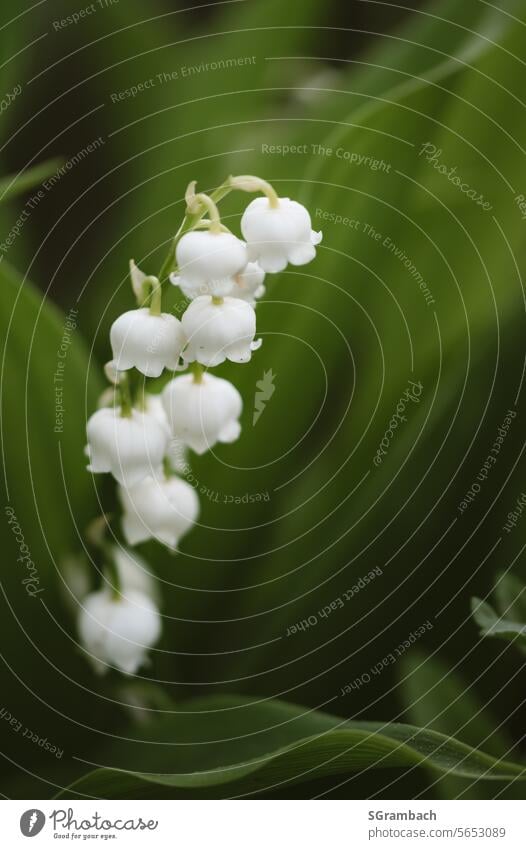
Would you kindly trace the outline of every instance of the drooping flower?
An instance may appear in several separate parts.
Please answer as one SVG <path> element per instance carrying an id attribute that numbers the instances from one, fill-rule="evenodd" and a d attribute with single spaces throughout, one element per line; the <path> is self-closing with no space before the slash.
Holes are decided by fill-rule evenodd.
<path id="1" fill-rule="evenodd" d="M 167 384 L 162 393 L 163 401 L 174 438 L 181 440 L 197 453 L 202 454 L 218 442 L 229 443 L 237 440 L 241 429 L 238 419 L 242 410 L 242 399 L 236 388 L 227 381 L 209 374 L 203 374 L 197 382 L 192 375 L 183 375 L 175 378 Z"/>
<path id="2" fill-rule="evenodd" d="M 168 435 L 170 438 L 170 428 L 162 400 L 161 394 L 145 392 L 143 398 L 143 404 L 144 412 L 153 417 Z"/>
<path id="3" fill-rule="evenodd" d="M 184 335 L 179 320 L 174 316 L 167 313 L 152 314 L 148 308 L 141 308 L 126 312 L 116 319 L 110 330 L 110 338 L 113 354 L 113 366 L 120 371 L 136 368 L 147 377 L 159 377 L 165 367 L 173 371 L 177 367 L 182 349 L 185 343 Z"/>
<path id="4" fill-rule="evenodd" d="M 135 486 L 129 488 L 119 487 L 119 496 L 124 512 L 122 523 L 123 532 L 127 542 L 132 546 L 153 538 L 171 548 L 175 549 L 181 539 L 196 522 L 199 512 L 199 501 L 194 488 L 183 480 L 174 476 L 167 478 L 159 476 L 147 478 Z"/>
<path id="5" fill-rule="evenodd" d="M 134 674 L 145 661 L 147 652 L 159 638 L 161 631 L 161 619 L 157 607 L 147 595 L 136 590 L 126 590 L 123 595 L 115 597 L 109 587 L 87 596 L 83 601 L 78 624 L 80 639 L 97 671 L 103 673 L 110 667 L 116 667 L 126 674 Z"/>
<path id="6" fill-rule="evenodd" d="M 188 458 L 187 460 L 188 447 L 180 440 L 173 437 L 162 399 L 161 394 L 144 393 L 144 410 L 155 418 L 164 429 L 168 437 L 168 445 L 165 454 L 165 460 L 169 461 L 170 467 L 174 472 L 185 475 L 188 471 Z"/>
<path id="7" fill-rule="evenodd" d="M 264 296 L 266 290 L 264 285 L 265 273 L 257 262 L 249 262 L 243 271 L 235 276 L 236 285 L 231 294 L 232 297 L 239 298 L 246 301 L 254 308 L 257 300 Z"/>
<path id="8" fill-rule="evenodd" d="M 139 592 L 147 596 L 157 605 L 159 598 L 159 589 L 153 573 L 147 562 L 136 552 L 120 545 L 112 545 L 110 552 L 117 570 L 119 582 L 122 592 L 125 596 L 131 591 Z"/>
<path id="9" fill-rule="evenodd" d="M 249 260 L 257 260 L 263 271 L 276 273 L 283 270 L 288 263 L 297 266 L 303 265 L 314 259 L 316 253 L 315 246 L 322 240 L 322 233 L 313 231 L 309 213 L 304 206 L 288 198 L 279 198 L 276 206 L 271 205 L 267 197 L 257 197 L 249 203 L 241 219 L 241 230 L 246 241 Z"/>
<path id="10" fill-rule="evenodd" d="M 246 247 L 237 237 L 230 233 L 205 231 L 193 231 L 184 235 L 177 244 L 176 253 L 178 272 L 170 277 L 172 283 L 179 286 L 186 297 L 191 299 L 206 294 L 221 297 L 229 294 L 235 286 L 235 276 L 244 269 L 248 261 Z"/>
<path id="11" fill-rule="evenodd" d="M 96 411 L 89 419 L 87 425 L 87 435 L 88 443 L 86 451 L 90 461 L 88 470 L 95 473 L 111 472 L 117 481 L 123 485 L 132 486 L 159 469 L 166 451 L 168 440 L 167 432 L 152 415 L 134 409 L 129 416 L 121 416 L 119 408 L 103 408 Z"/>
<path id="12" fill-rule="evenodd" d="M 228 359 L 234 362 L 241 363 L 249 361 L 253 351 L 260 347 L 262 341 L 254 342 L 254 337 L 256 330 L 256 320 L 254 310 L 250 304 L 238 298 L 230 297 L 216 300 L 209 296 L 201 296 L 191 302 L 182 317 L 182 325 L 188 342 L 182 356 L 186 362 L 196 361 L 208 367 L 214 367 Z"/>

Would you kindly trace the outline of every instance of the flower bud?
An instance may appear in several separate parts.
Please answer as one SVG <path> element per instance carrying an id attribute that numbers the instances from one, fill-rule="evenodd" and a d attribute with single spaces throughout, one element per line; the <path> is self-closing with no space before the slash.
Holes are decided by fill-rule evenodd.
<path id="1" fill-rule="evenodd" d="M 236 388 L 230 382 L 210 374 L 203 374 L 198 382 L 190 375 L 183 375 L 170 381 L 164 389 L 162 395 L 163 401 L 173 436 L 188 445 L 198 454 L 202 454 L 213 446 L 216 442 L 229 443 L 237 440 L 241 429 L 238 420 L 242 410 L 242 399 Z"/>
<path id="2" fill-rule="evenodd" d="M 159 377 L 165 367 L 173 371 L 177 367 L 180 355 L 185 342 L 180 322 L 175 316 L 165 313 L 153 315 L 147 307 L 126 312 L 113 323 L 110 332 L 110 338 L 114 359 L 113 364 L 116 369 L 122 371 L 135 367 L 147 377 Z"/>
<path id="3" fill-rule="evenodd" d="M 193 231 L 184 235 L 177 244 L 176 257 L 178 273 L 170 276 L 171 283 L 179 286 L 186 297 L 191 299 L 206 294 L 222 297 L 229 294 L 235 286 L 235 275 L 244 269 L 247 263 L 247 254 L 245 244 L 232 234 L 223 232 L 216 233 L 208 231 Z"/>
<path id="4" fill-rule="evenodd" d="M 133 487 L 127 488 L 119 487 L 119 496 L 124 512 L 122 523 L 123 532 L 128 544 L 134 545 L 153 538 L 171 548 L 176 548 L 180 540 L 196 522 L 199 512 L 199 502 L 195 490 L 191 485 L 177 477 L 164 478 L 160 477 L 149 477 Z"/>
<path id="5" fill-rule="evenodd" d="M 86 450 L 90 463 L 87 468 L 94 473 L 102 473 L 111 472 L 120 484 L 131 486 L 158 470 L 161 466 L 168 442 L 168 434 L 153 416 L 133 409 L 130 416 L 122 417 L 118 408 L 104 408 L 96 411 L 89 419 L 87 425 L 87 435 L 88 443 Z"/>
<path id="6" fill-rule="evenodd" d="M 134 674 L 145 661 L 147 651 L 159 638 L 161 631 L 161 618 L 157 608 L 147 595 L 135 590 L 126 591 L 126 594 L 115 598 L 108 588 L 88 595 L 84 600 L 79 619 L 79 635 L 82 643 L 97 671 L 102 673 L 107 671 L 107 667 L 116 667 L 126 674 Z"/>
<path id="7" fill-rule="evenodd" d="M 288 263 L 297 266 L 303 265 L 315 258 L 315 246 L 322 240 L 322 234 L 312 230 L 310 215 L 304 206 L 287 198 L 280 198 L 277 207 L 271 206 L 267 197 L 258 197 L 249 203 L 241 219 L 241 229 L 247 245 L 248 256 L 250 260 L 257 260 L 262 269 L 267 272 L 278 272 L 283 270 Z"/>
<path id="8" fill-rule="evenodd" d="M 208 367 L 215 367 L 227 359 L 241 364 L 250 360 L 252 351 L 260 347 L 262 341 L 254 342 L 256 321 L 254 309 L 245 301 L 232 297 L 226 297 L 216 304 L 210 296 L 202 296 L 194 300 L 188 307 L 182 317 L 182 324 L 188 343 L 183 353 L 183 357 L 186 362 L 196 361 Z"/>

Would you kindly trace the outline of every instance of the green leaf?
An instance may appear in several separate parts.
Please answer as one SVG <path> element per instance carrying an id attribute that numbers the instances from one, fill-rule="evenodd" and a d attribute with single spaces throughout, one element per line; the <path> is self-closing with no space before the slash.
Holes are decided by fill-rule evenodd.
<path id="1" fill-rule="evenodd" d="M 515 620 L 519 622 L 526 623 L 526 587 L 520 579 L 513 574 L 508 572 L 497 576 L 494 592 L 497 608 L 501 614 L 507 618 Z"/>
<path id="2" fill-rule="evenodd" d="M 58 171 L 64 160 L 61 158 L 56 158 L 34 166 L 23 171 L 17 174 L 12 174 L 6 177 L 0 178 L 0 203 L 5 203 L 41 184 Z"/>
<path id="3" fill-rule="evenodd" d="M 519 648 L 526 651 L 526 624 L 509 619 L 505 615 L 497 613 L 488 602 L 483 601 L 475 596 L 472 600 L 472 613 L 473 617 L 480 628 L 480 634 L 484 637 L 495 637 L 507 640 L 516 643 Z"/>
<path id="4" fill-rule="evenodd" d="M 73 301 L 67 315 L 62 314 L 49 300 L 3 260 L 0 264 L 0 337 L 2 341 L 2 379 L 0 385 L 2 399 L 1 444 L 3 462 L 0 543 L 3 554 L 0 585 L 0 613 L 3 637 L 1 649 L 0 686 L 4 694 L 3 707 L 29 728 L 40 727 L 42 736 L 54 740 L 64 750 L 70 740 L 82 740 L 83 732 L 79 726 L 89 713 L 113 716 L 113 709 L 99 707 L 84 688 L 92 677 L 87 664 L 80 661 L 75 639 L 75 627 L 63 598 L 75 592 L 60 569 L 64 556 L 83 549 L 81 536 L 86 522 L 98 512 L 97 498 L 84 456 L 86 408 L 93 409 L 99 389 L 99 376 L 90 366 L 89 355 L 81 335 L 82 315 Z M 37 747 L 22 742 L 21 736 L 14 733 L 6 737 L 3 752 L 23 765 L 42 754 Z M 65 721 L 65 715 L 75 717 L 75 721 Z"/>
<path id="5" fill-rule="evenodd" d="M 66 789 L 64 795 L 115 797 L 163 795 L 177 796 L 179 791 L 195 794 L 230 796 L 263 792 L 282 784 L 292 784 L 319 777 L 387 767 L 409 768 L 426 765 L 443 774 L 495 780 L 526 778 L 526 770 L 521 766 L 496 759 L 442 734 L 408 725 L 347 721 L 332 715 L 278 701 L 241 700 L 232 696 L 206 698 L 182 705 L 169 717 L 146 729 L 142 726 L 136 745 L 106 750 L 105 760 L 120 768 L 95 769 Z M 140 760 L 141 771 L 134 765 Z"/>
<path id="6" fill-rule="evenodd" d="M 505 732 L 491 714 L 491 708 L 481 703 L 474 685 L 469 686 L 459 674 L 437 657 L 432 657 L 414 649 L 400 662 L 400 686 L 408 717 L 414 725 L 428 729 L 432 729 L 453 738 L 460 738 L 464 742 L 497 758 L 509 758 L 512 745 Z M 433 777 L 433 787 L 438 789 L 442 798 L 485 798 L 487 789 L 485 784 L 449 776 L 438 778 L 435 773 Z"/>
<path id="7" fill-rule="evenodd" d="M 213 493 L 268 492 L 268 500 L 235 510 L 203 497 L 204 527 L 185 546 L 203 564 L 197 573 L 192 557 L 181 560 L 182 583 L 204 592 L 179 593 L 190 623 L 177 626 L 183 650 L 214 651 L 219 620 L 225 646 L 236 645 L 242 631 L 245 646 L 265 645 L 261 649 L 226 653 L 214 661 L 214 680 L 245 680 L 256 688 L 255 675 L 262 675 L 271 692 L 281 692 L 308 679 L 308 700 L 322 699 L 328 677 L 336 689 L 344 669 L 352 681 L 357 652 L 352 647 L 365 645 L 366 668 L 380 660 L 412 629 L 417 610 L 430 617 L 456 593 L 465 607 L 473 563 L 470 557 L 447 572 L 440 546 L 429 550 L 429 541 L 442 539 L 445 508 L 459 521 L 447 532 L 458 548 L 465 542 L 466 522 L 484 506 L 491 484 L 462 516 L 457 507 L 486 457 L 514 395 L 503 374 L 515 374 L 518 388 L 517 349 L 523 350 L 522 292 L 514 257 L 524 256 L 524 224 L 505 181 L 521 173 L 523 154 L 516 143 L 526 134 L 526 121 L 514 98 L 522 96 L 508 51 L 519 52 L 523 28 L 510 17 L 473 2 L 461 5 L 450 2 L 432 8 L 453 23 L 416 13 L 404 51 L 380 60 L 380 47 L 373 52 L 367 80 L 350 64 L 320 100 L 300 105 L 290 92 L 279 121 L 270 120 L 252 128 L 253 152 L 236 158 L 236 170 L 262 174 L 289 196 L 301 195 L 324 237 L 313 265 L 266 278 L 268 296 L 258 306 L 258 327 L 265 344 L 247 367 L 224 369 L 245 398 L 242 439 L 220 452 L 228 474 L 211 455 L 191 464 L 195 478 Z M 319 625 L 285 641 L 287 627 L 336 600 L 373 564 L 389 564 L 382 577 Z M 442 159 L 492 200 L 498 224 L 418 155 L 427 140 L 442 149 Z M 422 401 L 412 406 L 380 468 L 372 461 L 409 379 L 423 381 Z M 255 384 L 269 367 L 276 376 L 276 391 L 255 428 L 251 421 Z M 271 155 L 262 151 L 262 142 L 306 146 L 306 155 Z M 387 172 L 336 157 L 336 145 L 364 160 L 385 160 Z M 408 267 L 419 270 L 435 299 L 429 307 Z M 477 546 L 489 548 L 495 542 L 488 522 L 477 529 Z M 208 681 L 209 668 L 193 666 L 185 674 Z M 210 588 L 222 599 L 230 588 L 228 612 L 210 596 Z M 459 636 L 459 645 L 474 639 L 467 624 Z M 382 243 L 386 237 L 407 259 L 406 263 Z M 381 235 L 380 242 L 363 232 L 366 223 Z M 404 88 L 409 73 L 424 79 Z M 359 221 L 358 231 L 341 222 L 345 218 Z M 377 105 L 362 115 L 369 95 Z M 390 690 L 389 671 L 378 687 Z M 332 153 L 311 153 L 315 143 Z"/>

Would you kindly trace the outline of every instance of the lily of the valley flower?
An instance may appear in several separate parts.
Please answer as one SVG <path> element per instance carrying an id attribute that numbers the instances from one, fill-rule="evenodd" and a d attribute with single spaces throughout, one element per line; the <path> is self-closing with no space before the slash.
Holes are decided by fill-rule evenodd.
<path id="1" fill-rule="evenodd" d="M 132 486 L 160 468 L 166 451 L 168 440 L 168 433 L 153 415 L 133 409 L 129 416 L 121 416 L 119 408 L 103 408 L 96 411 L 89 419 L 87 425 L 87 452 L 90 462 L 87 469 L 95 473 L 111 472 L 117 481 L 123 485 Z"/>
<path id="2" fill-rule="evenodd" d="M 235 276 L 244 269 L 248 261 L 246 247 L 237 237 L 230 233 L 206 231 L 195 231 L 185 234 L 180 240 L 176 249 L 176 257 L 179 273 L 171 275 L 170 279 L 173 284 L 179 286 L 186 297 L 191 299 L 206 294 L 222 297 L 229 294 L 235 286 Z"/>
<path id="3" fill-rule="evenodd" d="M 249 262 L 243 271 L 235 276 L 236 286 L 232 291 L 231 296 L 247 301 L 253 308 L 258 300 L 264 295 L 266 290 L 264 285 L 265 273 L 257 262 Z"/>
<path id="4" fill-rule="evenodd" d="M 134 551 L 119 545 L 113 545 L 110 552 L 117 571 L 120 589 L 125 596 L 131 591 L 139 592 L 147 596 L 157 604 L 159 595 L 158 585 L 149 565 L 143 558 Z"/>
<path id="5" fill-rule="evenodd" d="M 161 632 L 161 619 L 157 607 L 147 595 L 136 590 L 125 590 L 124 594 L 115 597 L 109 587 L 89 595 L 83 601 L 78 624 L 80 639 L 97 671 L 104 672 L 110 667 L 115 667 L 127 674 L 134 674 L 145 661 L 147 652 L 157 641 Z"/>
<path id="6" fill-rule="evenodd" d="M 314 259 L 316 253 L 315 246 L 322 240 L 322 233 L 313 231 L 309 213 L 304 206 L 288 198 L 280 198 L 272 205 L 267 197 L 258 197 L 249 203 L 241 219 L 241 229 L 247 244 L 248 256 L 250 260 L 257 260 L 263 271 L 276 273 L 283 270 L 288 263 L 297 266 L 303 265 Z"/>
<path id="7" fill-rule="evenodd" d="M 177 367 L 180 355 L 185 342 L 184 335 L 179 320 L 174 316 L 166 313 L 154 314 L 147 307 L 126 312 L 116 319 L 111 328 L 110 339 L 113 352 L 113 363 L 116 370 L 123 371 L 134 367 L 147 377 L 159 377 L 165 367 L 173 371 Z"/>
<path id="8" fill-rule="evenodd" d="M 188 342 L 182 356 L 186 362 L 197 362 L 208 367 L 215 367 L 227 359 L 239 363 L 250 361 L 252 351 L 260 347 L 262 341 L 254 342 L 254 337 L 256 330 L 256 320 L 254 310 L 250 304 L 238 298 L 231 297 L 221 298 L 213 298 L 209 296 L 202 296 L 195 299 L 187 308 L 182 318 L 182 325 Z"/>
<path id="9" fill-rule="evenodd" d="M 162 400 L 161 394 L 145 392 L 143 396 L 143 408 L 144 412 L 153 417 L 163 429 L 169 438 L 171 434 L 169 424 Z"/>
<path id="10" fill-rule="evenodd" d="M 197 380 L 191 375 L 184 375 L 175 378 L 167 384 L 162 393 L 163 402 L 174 438 L 181 440 L 197 453 L 202 454 L 218 442 L 229 443 L 237 440 L 241 429 L 238 420 L 242 410 L 242 399 L 236 388 L 227 381 L 209 374 L 204 374 Z"/>
<path id="11" fill-rule="evenodd" d="M 124 512 L 122 523 L 123 532 L 127 542 L 132 546 L 153 538 L 171 548 L 176 548 L 180 540 L 196 522 L 199 512 L 199 502 L 194 487 L 177 477 L 164 478 L 159 476 L 147 478 L 129 489 L 120 486 L 119 495 Z"/>

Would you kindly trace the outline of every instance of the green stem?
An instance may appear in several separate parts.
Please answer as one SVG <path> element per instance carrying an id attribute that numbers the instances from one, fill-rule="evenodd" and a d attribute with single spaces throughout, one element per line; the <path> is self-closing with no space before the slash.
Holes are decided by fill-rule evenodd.
<path id="1" fill-rule="evenodd" d="M 105 569 L 107 582 L 111 588 L 112 595 L 115 600 L 119 600 L 122 594 L 122 590 L 120 577 L 114 557 L 114 553 L 110 545 L 104 544 L 102 549 L 105 559 Z"/>
<path id="2" fill-rule="evenodd" d="M 92 555 L 99 567 L 99 572 L 104 572 L 107 582 L 111 586 L 113 598 L 119 598 L 121 594 L 121 580 L 115 560 L 113 546 L 108 542 L 107 537 L 108 530 L 110 526 L 112 517 L 107 515 L 103 515 L 90 522 L 86 531 L 86 539 L 91 547 L 94 549 Z M 104 582 L 102 586 L 104 589 Z"/>
<path id="3" fill-rule="evenodd" d="M 156 280 L 152 284 L 150 299 L 150 314 L 156 316 L 160 316 L 162 311 L 162 288 L 160 283 Z"/>
<path id="4" fill-rule="evenodd" d="M 251 175 L 242 175 L 229 178 L 230 184 L 233 189 L 238 189 L 249 192 L 262 192 L 268 199 L 270 207 L 275 209 L 279 207 L 279 198 L 275 190 L 271 184 L 261 178 Z"/>
<path id="5" fill-rule="evenodd" d="M 200 193 L 195 196 L 195 201 L 203 205 L 209 216 L 210 223 L 210 227 L 209 229 L 211 233 L 221 233 L 221 221 L 218 208 L 215 202 L 210 196 L 203 193 Z"/>
<path id="6" fill-rule="evenodd" d="M 207 210 L 204 208 L 195 213 L 186 213 L 184 218 L 176 234 L 172 240 L 168 253 L 162 265 L 158 276 L 161 286 L 168 280 L 170 275 L 175 270 L 175 257 L 177 244 L 181 237 L 187 232 L 191 231 L 205 216 Z M 209 197 L 215 205 L 218 203 L 233 190 L 228 179 L 222 184 L 210 193 Z"/>
<path id="7" fill-rule="evenodd" d="M 121 417 L 131 417 L 133 408 L 131 390 L 129 377 L 126 371 L 122 376 L 118 386 L 120 402 Z"/>
<path id="8" fill-rule="evenodd" d="M 204 371 L 204 367 L 198 362 L 193 362 L 190 366 L 190 370 L 193 375 L 193 379 L 194 383 L 201 383 Z"/>

